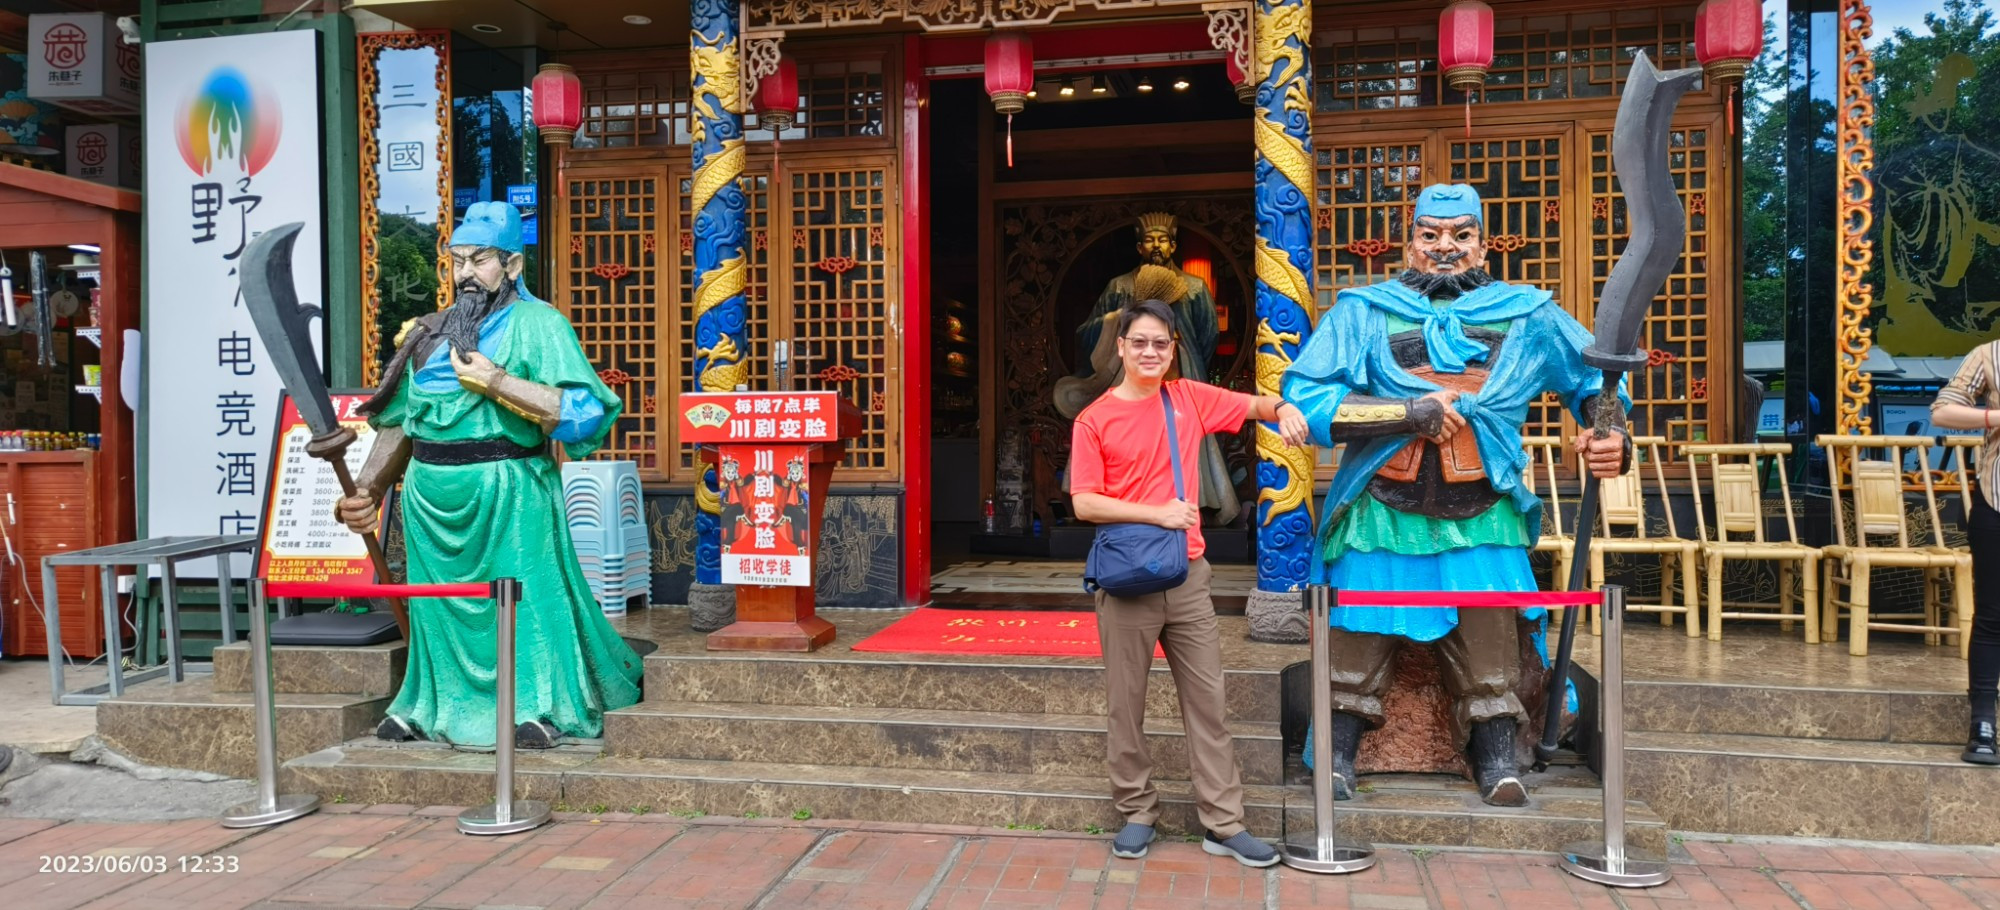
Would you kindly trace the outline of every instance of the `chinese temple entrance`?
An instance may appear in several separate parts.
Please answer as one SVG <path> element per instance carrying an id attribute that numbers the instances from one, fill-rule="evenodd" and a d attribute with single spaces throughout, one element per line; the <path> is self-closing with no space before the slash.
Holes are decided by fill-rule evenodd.
<path id="1" fill-rule="evenodd" d="M 1056 402 L 1058 381 L 1092 372 L 1077 329 L 1097 315 L 1108 285 L 1139 267 L 1139 216 L 1162 212 L 1174 222 L 1174 265 L 1203 280 L 1216 313 L 1204 380 L 1250 389 L 1254 287 L 1249 258 L 1256 234 L 1252 212 L 1250 107 L 1238 100 L 1219 63 L 1184 68 L 1154 67 L 1043 76 L 1028 112 L 1014 117 L 1010 166 L 1005 122 L 989 115 L 979 83 L 965 79 L 934 82 L 932 231 L 934 567 L 940 572 L 966 559 L 1080 559 L 1091 529 L 1071 524 L 1063 481 L 1075 402 L 1064 408 Z M 1226 493 L 1235 503 L 1254 498 L 1254 455 L 1243 441 L 1224 438 L 1222 449 L 1239 488 Z M 1215 534 L 1236 544 L 1217 546 L 1217 561 L 1248 559 L 1248 533 Z M 984 506 L 990 497 L 996 513 L 989 533 Z"/>

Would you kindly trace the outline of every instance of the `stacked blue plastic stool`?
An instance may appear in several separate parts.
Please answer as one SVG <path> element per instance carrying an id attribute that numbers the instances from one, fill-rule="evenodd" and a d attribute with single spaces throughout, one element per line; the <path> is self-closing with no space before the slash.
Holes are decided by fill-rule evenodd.
<path id="1" fill-rule="evenodd" d="M 562 471 L 565 511 L 575 551 L 596 601 L 607 615 L 624 615 L 634 600 L 642 607 L 651 585 L 651 554 L 636 463 L 628 461 L 587 461 L 564 463 Z"/>

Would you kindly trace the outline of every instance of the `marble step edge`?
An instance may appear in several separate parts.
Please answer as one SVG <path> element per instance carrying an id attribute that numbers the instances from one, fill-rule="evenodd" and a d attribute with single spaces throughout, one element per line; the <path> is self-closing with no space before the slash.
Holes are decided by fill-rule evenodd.
<path id="1" fill-rule="evenodd" d="M 365 646 L 274 646 L 271 652 L 275 691 L 281 694 L 332 694 L 393 695 L 400 682 L 409 647 L 402 639 L 390 642 Z M 212 661 L 218 691 L 248 692 L 250 688 L 249 643 L 237 642 L 216 647 Z"/>
<path id="2" fill-rule="evenodd" d="M 192 676 L 182 683 L 147 684 L 127 689 L 122 696 L 106 700 L 96 707 L 98 711 L 143 710 L 150 708 L 214 708 L 236 710 L 251 707 L 253 700 L 250 693 L 224 691 L 217 688 L 214 680 L 206 676 Z M 391 695 L 295 693 L 274 692 L 275 705 L 281 711 L 342 710 L 361 704 L 390 701 Z"/>
<path id="3" fill-rule="evenodd" d="M 759 721 L 944 727 L 948 728 L 1022 730 L 1081 733 L 1105 733 L 1104 715 L 1001 712 L 865 707 L 845 707 L 723 702 L 644 702 L 607 713 L 607 717 L 648 718 L 731 721 Z M 1225 722 L 1233 738 L 1282 741 L 1279 722 L 1232 720 Z M 1147 717 L 1144 731 L 1150 735 L 1185 736 L 1185 730 L 1178 718 Z"/>
<path id="4" fill-rule="evenodd" d="M 718 785 L 835 787 L 906 794 L 921 792 L 1110 801 L 1106 781 L 1100 776 L 1048 775 L 995 772 L 917 770 L 844 766 L 627 757 L 610 755 L 593 746 L 568 746 L 546 752 L 516 752 L 517 790 L 549 793 L 549 783 L 579 780 L 681 780 Z M 1471 783 L 1418 775 L 1419 786 L 1398 786 L 1397 775 L 1363 775 L 1368 790 L 1337 806 L 1338 815 L 1476 816 L 1485 821 L 1509 821 L 1599 823 L 1600 790 L 1563 786 L 1532 792 L 1530 805 L 1518 809 L 1480 805 Z M 489 788 L 493 767 L 491 753 L 467 752 L 433 744 L 391 745 L 370 739 L 358 739 L 284 762 L 284 770 L 311 775 L 337 769 L 381 772 L 392 778 L 436 772 L 472 776 Z M 1246 809 L 1311 811 L 1309 787 L 1245 784 L 1243 788 Z M 1630 827 L 1664 829 L 1666 822 L 1641 801 L 1627 800 L 1627 822 Z M 1191 799 L 1190 782 L 1157 778 L 1155 782 L 1165 800 Z M 1546 809 L 1554 802 L 1571 811 L 1552 813 Z M 1429 808 L 1397 804 L 1429 802 Z"/>
<path id="5" fill-rule="evenodd" d="M 1966 733 L 1965 693 L 1838 689 L 1702 682 L 1640 681 L 1627 683 L 1626 714 L 1629 730 L 1663 733 L 1777 736 L 1836 741 L 1949 745 L 1962 743 Z"/>
<path id="6" fill-rule="evenodd" d="M 1844 765 L 1882 764 L 1963 769 L 1972 767 L 1959 759 L 1964 744 L 1892 743 L 1887 742 L 1737 734 L 1696 734 L 1629 731 L 1626 738 L 1627 751 L 1700 754 L 1743 758 L 1818 761 Z"/>

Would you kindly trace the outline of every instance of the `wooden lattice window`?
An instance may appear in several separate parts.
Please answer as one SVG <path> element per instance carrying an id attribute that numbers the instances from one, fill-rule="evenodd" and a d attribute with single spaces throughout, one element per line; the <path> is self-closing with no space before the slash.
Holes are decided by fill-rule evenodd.
<path id="1" fill-rule="evenodd" d="M 1692 33 L 1695 3 L 1679 6 L 1524 15 L 1500 15 L 1495 18 L 1494 58 L 1483 89 L 1475 94 L 1475 103 L 1532 102 L 1615 96 L 1638 51 L 1644 50 L 1661 70 L 1694 65 Z M 1436 58 L 1436 25 L 1395 25 L 1386 21 L 1379 25 L 1348 24 L 1315 30 L 1315 107 L 1322 113 L 1460 104 L 1465 95 L 1443 85 Z"/>
<path id="2" fill-rule="evenodd" d="M 834 60 L 801 64 L 799 76 L 801 107 L 794 129 L 813 139 L 884 136 L 888 108 L 883 60 L 878 59 Z"/>
<path id="3" fill-rule="evenodd" d="M 1417 107 L 1437 104 L 1438 89 L 1435 24 L 1356 29 L 1344 28 L 1315 31 L 1315 104 L 1318 111 L 1337 112 Z"/>
<path id="4" fill-rule="evenodd" d="M 770 356 L 774 325 L 771 316 L 769 266 L 772 246 L 770 176 L 767 166 L 748 168 L 739 180 L 746 196 L 746 251 L 748 272 L 746 276 L 748 385 L 757 389 L 770 388 L 772 379 Z M 693 297 L 696 277 L 693 266 L 694 213 L 690 210 L 692 179 L 686 172 L 676 174 L 677 198 L 677 289 L 673 336 L 676 350 L 675 369 L 668 381 L 674 390 L 689 389 L 694 385 L 693 368 L 695 351 Z M 692 482 L 697 476 L 695 449 L 671 442 L 669 480 Z"/>
<path id="5" fill-rule="evenodd" d="M 650 147 L 684 146 L 690 141 L 691 90 L 688 70 L 650 69 L 643 71 L 580 72 L 584 96 L 584 115 L 575 140 L 578 149 L 645 146 Z"/>
<path id="6" fill-rule="evenodd" d="M 1687 233 L 1679 263 L 1649 310 L 1641 346 L 1649 352 L 1649 367 L 1627 376 L 1633 404 L 1631 419 L 1636 430 L 1680 442 L 1708 440 L 1710 428 L 1710 304 L 1711 222 L 1709 217 L 1710 169 L 1709 129 L 1683 129 L 1673 131 L 1668 162 L 1687 217 Z M 1590 232 L 1591 294 L 1580 303 L 1579 319 L 1593 325 L 1595 301 L 1627 239 L 1625 199 L 1612 172 L 1610 132 L 1588 132 L 1591 219 Z"/>
<path id="7" fill-rule="evenodd" d="M 1693 5 L 1495 18 L 1495 56 L 1479 102 L 1540 101 L 1613 96 L 1626 77 L 1638 51 L 1645 51 L 1658 69 L 1669 70 L 1693 65 Z M 1463 97 L 1456 92 L 1447 92 L 1447 102 Z"/>
<path id="8" fill-rule="evenodd" d="M 1315 151 L 1318 164 L 1318 202 L 1316 226 L 1316 293 L 1321 313 L 1331 305 L 1339 289 L 1385 280 L 1401 272 L 1406 214 L 1424 185 L 1425 141 L 1419 140 L 1380 144 L 1322 146 Z"/>
<path id="9" fill-rule="evenodd" d="M 624 408 L 598 458 L 635 461 L 643 475 L 655 476 L 660 472 L 655 414 L 660 378 L 658 360 L 660 319 L 657 292 L 660 282 L 657 248 L 663 228 L 658 207 L 663 175 L 594 176 L 587 170 L 570 170 L 561 207 L 568 247 L 563 256 L 563 293 L 558 295 L 588 358 L 624 403 Z"/>
<path id="10" fill-rule="evenodd" d="M 836 389 L 846 394 L 866 416 L 862 437 L 849 443 L 843 467 L 851 479 L 892 479 L 901 475 L 900 447 L 895 445 L 901 402 L 899 333 L 893 323 L 891 190 L 888 185 L 888 164 L 787 170 L 786 203 L 789 229 L 788 310 L 794 368 L 808 388 Z"/>

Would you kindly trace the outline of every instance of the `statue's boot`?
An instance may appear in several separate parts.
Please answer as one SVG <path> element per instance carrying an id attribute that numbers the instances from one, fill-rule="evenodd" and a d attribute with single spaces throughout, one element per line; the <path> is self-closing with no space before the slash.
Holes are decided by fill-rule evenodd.
<path id="1" fill-rule="evenodd" d="M 1360 740 L 1365 731 L 1365 723 L 1360 717 L 1337 711 L 1332 714 L 1330 727 L 1332 763 L 1329 769 L 1335 800 L 1351 800 L 1358 781 L 1356 762 Z"/>
<path id="2" fill-rule="evenodd" d="M 562 735 L 558 729 L 546 721 L 537 720 L 518 724 L 516 731 L 516 748 L 525 749 L 549 749 L 556 746 Z"/>
<path id="3" fill-rule="evenodd" d="M 1471 734 L 1470 754 L 1483 801 L 1493 806 L 1518 807 L 1527 805 L 1527 791 L 1520 779 L 1515 753 L 1516 720 L 1510 716 L 1474 723 Z"/>
<path id="4" fill-rule="evenodd" d="M 376 733 L 378 739 L 394 743 L 406 742 L 421 739 L 421 735 L 405 720 L 393 715 L 387 715 L 378 726 Z"/>

